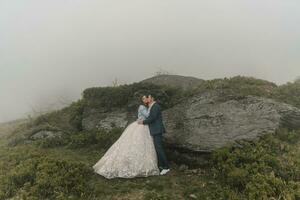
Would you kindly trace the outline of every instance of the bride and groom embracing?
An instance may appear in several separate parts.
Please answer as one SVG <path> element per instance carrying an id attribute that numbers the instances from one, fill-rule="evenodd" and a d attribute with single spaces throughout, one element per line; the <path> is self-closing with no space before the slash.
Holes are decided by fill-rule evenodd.
<path id="1" fill-rule="evenodd" d="M 163 124 L 161 108 L 159 104 L 155 101 L 155 97 L 152 95 L 143 95 L 141 98 L 143 104 L 138 107 L 138 119 L 134 122 L 128 125 L 117 141 L 110 147 L 104 155 L 93 167 L 95 172 L 109 179 L 114 178 L 125 178 L 144 177 L 156 175 L 164 175 L 170 171 L 168 162 L 162 144 L 162 134 L 165 133 L 165 128 Z"/>

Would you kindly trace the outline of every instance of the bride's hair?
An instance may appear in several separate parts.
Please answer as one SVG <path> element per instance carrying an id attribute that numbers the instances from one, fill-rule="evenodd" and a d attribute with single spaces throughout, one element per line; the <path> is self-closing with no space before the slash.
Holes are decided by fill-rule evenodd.
<path id="1" fill-rule="evenodd" d="M 136 91 L 135 96 L 139 98 L 139 102 L 141 102 L 144 106 L 145 104 L 143 101 L 143 100 L 144 95 L 147 99 L 148 98 L 151 96 L 154 100 L 158 100 L 156 98 L 156 95 L 154 95 L 151 93 L 144 92 L 144 93 L 137 92 Z"/>
<path id="2" fill-rule="evenodd" d="M 145 94 L 140 94 L 139 96 L 139 100 L 142 104 L 143 105 L 147 105 L 143 102 L 143 98 L 144 96 L 148 98 L 149 97 Z"/>
<path id="3" fill-rule="evenodd" d="M 144 96 L 147 97 L 147 95 L 145 94 L 140 94 L 139 97 L 141 101 Z"/>

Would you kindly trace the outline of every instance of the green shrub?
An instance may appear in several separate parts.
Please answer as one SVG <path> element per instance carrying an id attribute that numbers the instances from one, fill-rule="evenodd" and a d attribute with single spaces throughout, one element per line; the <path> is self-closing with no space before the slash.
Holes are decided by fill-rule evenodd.
<path id="1" fill-rule="evenodd" d="M 32 189 L 31 189 L 33 194 L 42 198 L 56 197 L 56 195 L 60 193 L 65 194 L 71 194 L 77 196 L 82 196 L 86 193 L 88 176 L 91 176 L 92 172 L 90 168 L 79 162 L 77 163 L 64 160 L 56 159 L 51 159 L 43 159 L 41 163 L 37 167 L 36 177 L 35 182 Z"/>
<path id="2" fill-rule="evenodd" d="M 41 148 L 45 148 L 66 147 L 72 149 L 83 148 L 87 148 L 85 147 L 92 148 L 107 149 L 119 138 L 123 131 L 123 128 L 120 128 L 116 127 L 109 131 L 103 130 L 82 131 L 68 134 L 69 133 L 65 133 L 60 137 L 52 137 L 40 139 L 33 141 L 33 144 Z"/>
<path id="3" fill-rule="evenodd" d="M 62 197 L 67 198 L 68 196 L 81 197 L 88 195 L 89 191 L 87 183 L 89 178 L 92 174 L 91 168 L 80 162 L 76 162 L 48 156 L 42 156 L 42 154 L 38 157 L 33 157 L 30 159 L 22 161 L 13 168 L 9 169 L 4 178 L 0 180 L 0 199 L 6 199 L 15 195 L 19 196 L 22 199 L 61 199 Z"/>
<path id="4" fill-rule="evenodd" d="M 239 193 L 243 194 L 249 199 L 269 199 L 273 198 L 278 199 L 295 199 L 300 189 L 299 175 L 300 167 L 300 161 L 294 158 L 293 151 L 294 145 L 299 143 L 299 131 L 288 131 L 284 129 L 280 129 L 274 134 L 270 134 L 266 135 L 256 142 L 248 143 L 244 144 L 243 148 L 233 147 L 233 146 L 220 149 L 213 153 L 212 160 L 212 167 L 214 172 L 223 183 L 230 186 L 234 190 L 238 189 Z"/>
<path id="5" fill-rule="evenodd" d="M 230 185 L 234 188 L 244 188 L 248 181 L 248 178 L 249 174 L 248 170 L 241 168 L 234 168 L 230 170 L 227 175 L 227 180 Z"/>
<path id="6" fill-rule="evenodd" d="M 82 129 L 82 123 L 81 123 L 83 115 L 83 111 L 85 106 L 85 101 L 82 99 L 79 100 L 72 103 L 68 106 L 60 110 L 57 110 L 46 113 L 39 116 L 35 119 L 28 123 L 28 129 L 37 127 L 46 126 L 62 130 L 71 132 L 76 131 L 81 131 Z"/>
<path id="7" fill-rule="evenodd" d="M 77 101 L 72 103 L 69 107 L 66 108 L 67 112 L 69 112 L 70 117 L 69 120 L 70 125 L 76 129 L 77 131 L 81 131 L 82 129 L 82 122 L 84 109 L 85 105 L 85 101 L 82 99 L 81 99 Z"/>
<path id="8" fill-rule="evenodd" d="M 87 106 L 105 109 L 106 111 L 110 111 L 114 108 L 125 108 L 129 111 L 136 111 L 138 106 L 141 102 L 140 97 L 144 94 L 155 94 L 159 103 L 161 104 L 163 109 L 165 109 L 173 106 L 176 102 L 180 101 L 184 96 L 183 90 L 166 86 L 160 86 L 148 83 L 134 83 L 129 85 L 123 85 L 116 87 L 99 87 L 89 88 L 83 91 L 83 99 L 87 102 Z"/>
<path id="9" fill-rule="evenodd" d="M 274 83 L 259 79 L 258 79 L 251 77 L 236 76 L 231 78 L 218 79 L 208 80 L 201 84 L 197 90 L 199 90 L 196 92 L 202 92 L 210 90 L 222 90 L 224 93 L 245 96 L 249 95 L 260 96 L 267 96 L 277 87 Z"/>
<path id="10" fill-rule="evenodd" d="M 299 131 L 291 130 L 289 132 L 289 130 L 285 128 L 282 128 L 276 131 L 276 133 L 277 137 L 282 141 L 289 142 L 287 143 L 294 144 L 298 142 L 300 138 L 300 135 Z"/>
<path id="11" fill-rule="evenodd" d="M 92 131 L 85 131 L 81 132 L 75 133 L 70 136 L 68 145 L 67 146 L 71 148 L 80 148 L 85 147 L 89 145 L 93 145 L 97 143 L 97 139 L 96 139 L 98 132 Z"/>
<path id="12" fill-rule="evenodd" d="M 246 186 L 245 193 L 249 200 L 264 199 L 262 200 L 275 199 L 283 199 L 290 200 L 295 199 L 300 185 L 293 182 L 286 182 L 279 177 L 275 177 L 274 173 L 266 174 L 264 175 L 259 173 L 252 176 L 250 181 L 248 182 Z"/>
<path id="13" fill-rule="evenodd" d="M 287 103 L 297 107 L 300 108 L 300 81 L 296 81 L 292 83 L 290 82 L 289 82 L 283 85 L 281 85 L 274 90 L 270 96 L 270 97 L 275 99 L 279 101 Z"/>
<path id="14" fill-rule="evenodd" d="M 250 95 L 271 98 L 277 101 L 287 103 L 294 106 L 300 108 L 300 81 L 298 80 L 293 82 L 289 82 L 285 84 L 277 86 L 276 84 L 271 82 L 251 77 L 236 76 L 231 78 L 218 79 L 208 80 L 203 82 L 197 89 L 193 91 L 188 91 L 194 94 L 203 92 L 211 90 L 221 90 L 225 94 L 232 94 L 236 96 L 245 96 Z"/>
<path id="15" fill-rule="evenodd" d="M 62 137 L 52 137 L 36 140 L 38 141 L 34 141 L 34 143 L 38 146 L 42 148 L 52 148 L 56 147 L 65 146 L 68 144 L 69 144 L 69 137 L 71 136 L 67 135 L 63 135 Z"/>
<path id="16" fill-rule="evenodd" d="M 192 199 L 194 199 L 190 197 L 191 194 L 195 195 L 198 198 L 193 198 L 196 199 L 217 200 L 215 199 L 222 200 L 224 199 L 229 200 L 239 200 L 244 199 L 242 195 L 233 190 L 229 187 L 227 185 L 223 185 L 217 180 L 211 180 L 207 182 L 202 182 L 190 183 L 188 182 L 184 191 L 184 199 Z"/>
<path id="17" fill-rule="evenodd" d="M 69 144 L 68 142 L 67 147 L 72 148 L 80 148 L 94 146 L 97 148 L 108 149 L 120 136 L 123 130 L 122 128 L 113 128 L 112 130 L 108 131 L 103 130 L 97 131 L 85 131 L 79 132 L 75 134 L 72 134 L 69 139 Z"/>
<path id="18" fill-rule="evenodd" d="M 24 184 L 33 184 L 35 177 L 35 173 L 36 163 L 34 159 L 29 159 L 22 162 L 18 165 L 11 169 L 7 175 L 0 181 L 0 192 L 0 199 L 4 199 L 6 197 L 10 197 L 14 195 L 14 194 L 18 192 L 18 190 L 24 186 Z"/>

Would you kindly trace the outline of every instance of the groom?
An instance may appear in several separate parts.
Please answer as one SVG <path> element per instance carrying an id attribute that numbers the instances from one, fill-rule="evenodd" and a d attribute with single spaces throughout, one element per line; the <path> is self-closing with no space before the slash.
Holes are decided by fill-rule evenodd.
<path id="1" fill-rule="evenodd" d="M 153 95 L 148 95 L 147 97 L 146 95 L 148 105 L 149 107 L 149 117 L 144 120 L 139 120 L 138 123 L 140 124 L 149 125 L 150 133 L 152 135 L 157 155 L 158 161 L 158 165 L 160 169 L 161 170 L 160 175 L 164 175 L 170 171 L 168 162 L 163 148 L 162 141 L 162 134 L 165 133 L 165 128 L 163 124 L 162 117 L 161 109 L 159 104 L 155 101 L 155 99 Z"/>

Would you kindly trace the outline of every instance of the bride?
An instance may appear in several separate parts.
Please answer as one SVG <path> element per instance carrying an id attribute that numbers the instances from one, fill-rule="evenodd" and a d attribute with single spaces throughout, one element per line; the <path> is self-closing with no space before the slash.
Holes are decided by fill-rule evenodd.
<path id="1" fill-rule="evenodd" d="M 128 125 L 120 137 L 108 150 L 104 155 L 93 167 L 94 171 L 99 174 L 109 179 L 118 177 L 123 178 L 145 177 L 155 175 L 159 175 L 160 171 L 157 165 L 157 157 L 153 141 L 148 125 L 141 125 L 136 121 Z M 138 111 L 138 119 L 143 120 L 147 118 L 149 114 L 147 107 L 148 100 L 146 96 L 143 96 L 142 99 L 144 105 L 140 105 Z"/>

